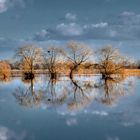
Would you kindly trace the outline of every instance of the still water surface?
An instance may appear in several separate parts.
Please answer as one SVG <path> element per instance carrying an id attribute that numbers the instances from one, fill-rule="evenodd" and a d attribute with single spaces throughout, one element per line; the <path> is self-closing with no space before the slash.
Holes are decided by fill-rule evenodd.
<path id="1" fill-rule="evenodd" d="M 60 77 L 57 81 L 51 80 L 45 76 L 38 77 L 32 81 L 25 81 L 20 78 L 14 78 L 11 80 L 6 82 L 2 81 L 0 83 L 0 140 L 69 140 L 140 140 L 140 77 L 127 77 L 120 80 L 119 81 L 115 80 L 105 79 L 107 80 L 101 80 L 100 76 L 96 75 L 95 76 L 85 77 L 75 77 L 74 81 L 69 80 L 67 77 Z"/>

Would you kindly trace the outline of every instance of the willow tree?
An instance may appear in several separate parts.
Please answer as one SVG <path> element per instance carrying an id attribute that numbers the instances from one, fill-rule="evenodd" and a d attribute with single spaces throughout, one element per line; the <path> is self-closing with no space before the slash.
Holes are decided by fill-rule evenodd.
<path id="1" fill-rule="evenodd" d="M 40 63 L 41 60 L 42 50 L 41 48 L 38 48 L 33 45 L 26 45 L 21 47 L 17 50 L 16 55 L 19 59 L 21 64 L 21 68 L 27 76 L 28 77 L 30 78 L 31 77 L 34 75 L 34 66 L 39 63 Z"/>
<path id="2" fill-rule="evenodd" d="M 64 59 L 63 60 L 64 53 L 63 49 L 56 47 L 52 47 L 48 48 L 45 52 L 44 50 L 44 56 L 43 54 L 44 58 L 44 62 L 45 60 L 44 64 L 46 65 L 50 75 L 51 80 L 52 79 L 56 79 L 57 77 L 57 75 L 59 71 L 61 66 L 60 66 L 62 62 Z"/>
<path id="3" fill-rule="evenodd" d="M 91 54 L 91 50 L 86 46 L 84 44 L 80 44 L 75 42 L 70 42 L 67 47 L 68 51 L 67 56 L 68 59 L 71 63 L 72 64 L 70 68 L 70 73 L 69 75 L 71 79 L 73 79 L 74 71 L 79 68 L 79 66 L 83 64 L 87 61 L 89 60 Z"/>
<path id="4" fill-rule="evenodd" d="M 125 64 L 126 66 L 127 61 L 120 53 L 118 49 L 114 48 L 111 46 L 107 46 L 103 48 L 99 51 L 99 68 L 103 78 L 108 77 L 109 77 L 114 74 L 120 74 L 124 68 Z"/>

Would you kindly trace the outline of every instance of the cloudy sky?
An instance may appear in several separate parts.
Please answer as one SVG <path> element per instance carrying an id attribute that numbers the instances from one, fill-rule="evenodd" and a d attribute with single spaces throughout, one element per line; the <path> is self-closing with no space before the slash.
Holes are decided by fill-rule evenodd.
<path id="1" fill-rule="evenodd" d="M 71 40 L 76 40 L 84 43 L 88 45 L 95 50 L 105 45 L 111 44 L 114 46 L 120 48 L 121 52 L 127 55 L 136 59 L 140 59 L 140 54 L 139 56 L 140 48 L 140 10 L 139 6 L 140 4 L 140 0 L 0 0 L 0 59 L 7 59 L 12 57 L 16 49 L 23 44 L 28 43 L 34 43 L 38 45 L 43 47 L 47 46 L 51 44 L 56 44 L 60 46 L 66 43 Z"/>

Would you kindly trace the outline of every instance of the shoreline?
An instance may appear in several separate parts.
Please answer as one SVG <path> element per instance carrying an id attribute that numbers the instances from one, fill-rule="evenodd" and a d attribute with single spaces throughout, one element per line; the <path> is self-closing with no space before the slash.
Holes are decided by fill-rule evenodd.
<path id="1" fill-rule="evenodd" d="M 122 73 L 123 75 L 130 76 L 140 76 L 140 69 L 124 69 Z M 89 74 L 87 71 L 87 74 L 85 69 L 85 72 L 81 73 L 79 73 L 75 72 L 75 75 L 82 76 L 87 76 L 98 75 L 102 74 L 99 72 L 99 69 L 96 69 L 91 72 Z M 21 77 L 22 75 L 22 70 L 11 70 L 11 77 Z M 48 70 L 36 70 L 34 71 L 35 75 L 42 75 L 46 74 L 49 75 L 49 74 Z M 63 76 L 69 76 L 69 73 L 67 72 L 65 73 L 58 73 L 58 75 Z"/>

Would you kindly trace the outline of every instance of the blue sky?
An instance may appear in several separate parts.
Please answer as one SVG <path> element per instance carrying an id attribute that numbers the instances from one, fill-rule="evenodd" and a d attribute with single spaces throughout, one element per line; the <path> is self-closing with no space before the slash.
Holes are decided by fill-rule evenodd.
<path id="1" fill-rule="evenodd" d="M 122 53 L 126 54 L 128 56 L 133 57 L 136 59 L 140 59 L 139 53 L 140 49 L 140 10 L 139 6 L 140 4 L 140 0 L 0 0 L 0 59 L 7 59 L 12 57 L 15 50 L 23 44 L 28 43 L 34 43 L 38 45 L 43 47 L 47 46 L 51 44 L 56 44 L 60 46 L 66 43 L 71 40 L 75 40 L 83 42 L 87 44 L 95 50 L 105 45 L 110 44 L 120 49 Z"/>

